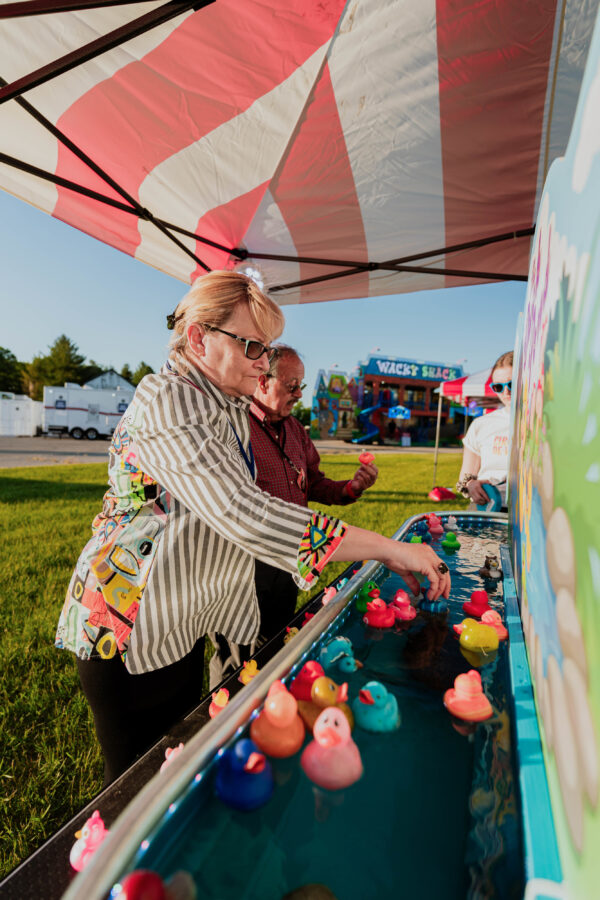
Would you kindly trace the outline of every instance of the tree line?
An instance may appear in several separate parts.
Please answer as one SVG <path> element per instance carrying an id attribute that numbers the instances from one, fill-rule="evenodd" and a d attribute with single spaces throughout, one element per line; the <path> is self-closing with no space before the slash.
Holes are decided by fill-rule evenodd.
<path id="1" fill-rule="evenodd" d="M 30 362 L 20 362 L 9 349 L 0 346 L 0 391 L 27 395 L 36 400 L 43 400 L 43 386 L 48 385 L 62 386 L 66 382 L 82 385 L 104 372 L 108 369 L 93 360 L 87 360 L 80 353 L 76 344 L 63 334 L 59 336 L 49 348 L 49 353 L 36 355 Z M 142 360 L 134 371 L 126 362 L 119 374 L 135 387 L 146 374 L 152 374 L 154 370 Z"/>

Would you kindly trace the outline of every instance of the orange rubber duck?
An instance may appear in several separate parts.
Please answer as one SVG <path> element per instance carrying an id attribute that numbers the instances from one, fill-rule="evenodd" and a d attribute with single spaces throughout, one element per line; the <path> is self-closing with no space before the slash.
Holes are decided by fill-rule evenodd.
<path id="1" fill-rule="evenodd" d="M 313 683 L 316 679 L 325 675 L 323 667 L 320 663 L 315 660 L 309 660 L 304 665 L 290 686 L 290 693 L 298 700 L 311 701 L 311 691 Z"/>
<path id="2" fill-rule="evenodd" d="M 481 618 L 484 612 L 490 610 L 488 594 L 485 590 L 476 590 L 471 593 L 470 600 L 464 603 L 462 608 L 465 614 L 470 617 Z"/>
<path id="3" fill-rule="evenodd" d="M 482 623 L 493 628 L 496 632 L 500 641 L 506 640 L 508 637 L 508 632 L 506 628 L 503 624 L 499 613 L 494 610 L 489 610 L 484 612 L 481 618 Z"/>
<path id="4" fill-rule="evenodd" d="M 491 717 L 493 713 L 492 707 L 482 689 L 481 675 L 473 669 L 458 676 L 455 680 L 454 687 L 445 692 L 443 702 L 450 713 L 458 718 L 471 722 L 478 722 L 483 721 Z"/>
<path id="5" fill-rule="evenodd" d="M 322 710 L 328 707 L 336 707 L 342 711 L 346 717 L 351 729 L 354 727 L 354 716 L 347 702 L 348 696 L 348 686 L 346 682 L 339 685 L 328 676 L 320 676 L 312 684 L 310 701 L 298 700 L 298 711 L 307 729 L 312 730 L 315 722 Z"/>
<path id="6" fill-rule="evenodd" d="M 212 700 L 209 709 L 209 714 L 211 718 L 215 717 L 224 709 L 228 702 L 229 698 L 229 692 L 227 688 L 222 688 L 212 694 Z"/>
<path id="7" fill-rule="evenodd" d="M 300 748 L 304 740 L 305 732 L 304 724 L 298 713 L 298 705 L 296 700 L 280 680 L 276 680 L 270 687 L 261 713 L 251 721 L 250 732 L 251 738 L 259 749 L 269 756 L 280 758 L 288 757 L 296 753 Z"/>

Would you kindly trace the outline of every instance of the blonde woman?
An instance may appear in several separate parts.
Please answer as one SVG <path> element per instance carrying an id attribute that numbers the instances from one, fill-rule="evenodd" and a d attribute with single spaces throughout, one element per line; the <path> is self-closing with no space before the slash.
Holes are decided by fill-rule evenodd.
<path id="1" fill-rule="evenodd" d="M 199 278 L 167 322 L 174 332 L 168 362 L 159 374 L 145 376 L 114 434 L 110 450 L 109 485 L 102 510 L 93 523 L 93 536 L 78 559 L 58 625 L 56 644 L 75 652 L 81 683 L 92 709 L 96 730 L 105 757 L 105 783 L 113 779 L 201 699 L 205 633 L 218 632 L 236 643 L 252 643 L 259 630 L 259 614 L 254 583 L 255 558 L 293 574 L 298 587 L 307 590 L 329 560 L 352 561 L 373 557 L 402 575 L 417 593 L 413 571 L 428 576 L 430 597 L 448 596 L 450 581 L 447 568 L 429 547 L 394 541 L 268 495 L 256 486 L 248 409 L 260 375 L 266 373 L 274 351 L 269 344 L 281 334 L 284 322 L 281 310 L 250 279 L 240 273 L 214 272 Z"/>

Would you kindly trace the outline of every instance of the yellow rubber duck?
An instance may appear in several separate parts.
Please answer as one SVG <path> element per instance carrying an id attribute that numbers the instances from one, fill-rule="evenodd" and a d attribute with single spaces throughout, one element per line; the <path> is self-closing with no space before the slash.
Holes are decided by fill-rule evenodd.
<path id="1" fill-rule="evenodd" d="M 244 662 L 242 670 L 239 676 L 239 680 L 243 685 L 247 685 L 260 671 L 255 660 L 251 658 L 251 660 Z"/>
<path id="2" fill-rule="evenodd" d="M 499 641 L 498 635 L 494 628 L 488 625 L 485 625 L 471 618 L 467 618 L 459 625 L 454 625 L 454 630 L 460 634 L 460 643 L 461 647 L 467 650 L 484 653 L 490 653 L 498 649 Z"/>

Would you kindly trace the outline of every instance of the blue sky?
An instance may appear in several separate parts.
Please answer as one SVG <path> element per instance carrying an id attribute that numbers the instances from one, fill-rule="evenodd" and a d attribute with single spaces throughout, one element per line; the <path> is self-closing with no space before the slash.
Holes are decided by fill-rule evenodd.
<path id="1" fill-rule="evenodd" d="M 0 191 L 0 216 L 2 223 L 0 301 L 1 315 L 0 346 L 9 348 L 20 360 L 29 361 L 36 353 L 44 353 L 57 336 L 64 333 L 76 343 L 84 356 L 119 371 L 126 361 L 133 369 L 142 359 L 157 370 L 164 361 L 168 336 L 164 321 L 186 291 L 186 285 L 151 268 Z M 287 323 L 282 339 L 302 352 L 306 368 L 305 404 L 309 399 L 318 370 L 335 367 L 347 372 L 371 353 L 463 365 L 467 372 L 482 370 L 504 351 L 513 347 L 518 313 L 524 308 L 526 284 L 510 282 L 381 297 L 283 307 Z"/>

